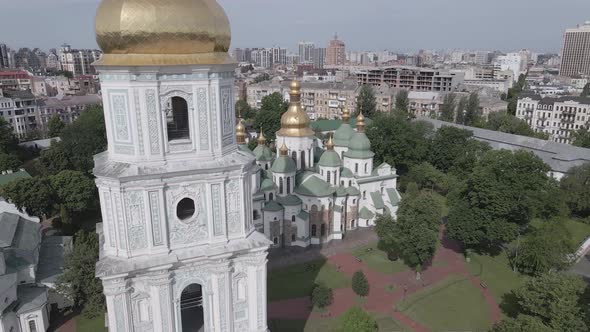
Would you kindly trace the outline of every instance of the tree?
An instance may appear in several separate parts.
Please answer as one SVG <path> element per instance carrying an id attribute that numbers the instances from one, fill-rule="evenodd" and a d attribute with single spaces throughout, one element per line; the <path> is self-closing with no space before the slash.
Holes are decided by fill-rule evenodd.
<path id="1" fill-rule="evenodd" d="M 97 191 L 94 181 L 83 173 L 78 171 L 70 171 L 66 170 L 49 177 L 51 185 L 56 195 L 58 204 L 60 205 L 62 210 L 68 214 L 85 211 L 95 206 L 97 201 Z M 66 223 L 67 219 L 63 214 L 62 217 L 62 221 Z"/>
<path id="2" fill-rule="evenodd" d="M 43 174 L 47 175 L 52 174 L 56 174 L 63 170 L 74 169 L 71 159 L 71 151 L 67 150 L 64 143 L 60 141 L 53 140 L 51 143 L 50 148 L 42 152 L 39 161 L 40 167 Z"/>
<path id="3" fill-rule="evenodd" d="M 446 194 L 449 184 L 447 175 L 437 169 L 428 162 L 425 162 L 418 165 L 412 166 L 407 174 L 405 178 L 407 182 L 413 182 L 417 184 L 420 189 L 427 189 L 438 192 L 442 194 Z"/>
<path id="4" fill-rule="evenodd" d="M 546 201 L 549 197 L 548 193 L 553 193 L 554 184 L 547 175 L 550 169 L 543 161 L 530 152 L 520 151 L 513 152 L 506 150 L 491 150 L 486 152 L 467 178 L 466 183 L 454 192 L 449 194 L 449 202 L 450 208 L 448 225 L 447 229 L 451 237 L 461 242 L 468 247 L 478 247 L 485 250 L 496 250 L 504 243 L 515 240 L 519 227 L 527 224 L 535 216 L 546 218 L 553 217 L 549 215 L 542 215 Z"/>
<path id="5" fill-rule="evenodd" d="M 572 144 L 575 146 L 586 148 L 590 148 L 590 130 L 585 128 L 580 128 L 579 130 L 575 131 L 572 132 L 572 137 L 573 139 Z"/>
<path id="6" fill-rule="evenodd" d="M 343 314 L 338 325 L 337 332 L 374 332 L 378 331 L 378 326 L 376 320 L 369 314 L 364 311 L 358 307 L 352 307 Z"/>
<path id="7" fill-rule="evenodd" d="M 465 125 L 467 123 L 465 122 L 469 101 L 469 97 L 465 96 L 460 99 L 458 104 L 457 106 L 457 110 L 456 123 Z"/>
<path id="8" fill-rule="evenodd" d="M 7 154 L 14 153 L 18 150 L 18 139 L 14 135 L 13 129 L 9 123 L 2 117 L 0 117 L 0 152 L 7 153 Z"/>
<path id="9" fill-rule="evenodd" d="M 0 172 L 6 171 L 9 170 L 17 170 L 22 163 L 21 162 L 14 154 L 9 154 L 1 152 L 0 153 Z"/>
<path id="10" fill-rule="evenodd" d="M 454 93 L 450 93 L 445 95 L 441 109 L 440 120 L 448 122 L 453 122 L 455 118 L 456 100 L 456 96 Z"/>
<path id="11" fill-rule="evenodd" d="M 575 251 L 574 245 L 572 243 L 570 233 L 561 219 L 546 221 L 541 227 L 528 234 L 520 248 L 516 248 L 513 259 L 514 263 L 520 271 L 530 275 L 540 275 L 554 269 L 561 270 L 569 267 L 570 263 L 566 258 Z"/>
<path id="12" fill-rule="evenodd" d="M 388 214 L 378 216 L 375 222 L 375 231 L 377 234 L 379 239 L 378 244 L 378 248 L 390 254 L 397 254 L 399 250 L 397 246 L 397 242 L 395 225 L 395 221 L 392 216 Z"/>
<path id="13" fill-rule="evenodd" d="M 517 106 L 518 96 L 526 86 L 526 75 L 520 73 L 517 83 L 513 87 L 509 89 L 506 98 L 508 102 L 507 110 L 509 114 L 514 115 L 516 114 L 516 110 Z"/>
<path id="14" fill-rule="evenodd" d="M 332 289 L 320 284 L 313 289 L 311 297 L 313 305 L 319 308 L 324 308 L 332 304 L 333 298 L 333 294 Z"/>
<path id="15" fill-rule="evenodd" d="M 561 273 L 550 272 L 534 278 L 527 280 L 523 286 L 513 291 L 513 294 L 518 304 L 518 313 L 538 318 L 547 326 L 557 331 L 569 332 L 580 331 L 587 331 L 587 327 L 584 321 L 588 306 L 582 299 L 586 286 L 583 280 L 577 276 Z"/>
<path id="16" fill-rule="evenodd" d="M 59 136 L 66 125 L 65 124 L 58 115 L 53 115 L 48 121 L 47 125 L 48 129 L 47 133 L 48 137 L 55 137 Z"/>
<path id="17" fill-rule="evenodd" d="M 560 187 L 565 198 L 566 203 L 571 212 L 572 215 L 584 218 L 590 217 L 590 163 L 586 163 L 586 164 L 572 168 L 566 176 L 561 179 Z"/>
<path id="18" fill-rule="evenodd" d="M 360 89 L 359 94 L 357 98 L 357 113 L 362 111 L 365 117 L 371 118 L 375 115 L 376 111 L 376 102 L 374 92 L 372 87 L 368 85 L 363 85 Z"/>
<path id="19" fill-rule="evenodd" d="M 244 119 L 251 119 L 255 117 L 256 113 L 245 100 L 238 100 L 235 105 L 236 117 L 240 117 Z"/>
<path id="20" fill-rule="evenodd" d="M 525 121 L 514 116 L 506 112 L 489 113 L 488 120 L 483 124 L 483 128 L 491 130 L 497 131 L 524 136 L 534 137 L 538 138 L 547 139 L 547 135 L 543 133 L 538 133 L 533 130 Z"/>
<path id="21" fill-rule="evenodd" d="M 369 293 L 369 284 L 367 279 L 362 270 L 360 270 L 355 272 L 352 278 L 352 288 L 355 293 L 360 296 L 367 296 Z"/>
<path id="22" fill-rule="evenodd" d="M 398 113 L 401 116 L 408 117 L 409 115 L 410 108 L 409 107 L 409 94 L 407 90 L 406 90 L 401 89 L 396 95 L 395 100 L 395 107 L 394 111 Z"/>
<path id="23" fill-rule="evenodd" d="M 46 215 L 50 215 L 53 211 L 55 200 L 55 195 L 47 179 L 36 177 L 31 178 L 24 178 L 10 182 L 1 188 L 1 196 L 6 198 L 15 205 L 18 209 L 22 211 L 26 210 L 28 214 L 41 218 Z"/>
<path id="24" fill-rule="evenodd" d="M 372 151 L 375 153 L 375 164 L 386 162 L 396 167 L 398 174 L 405 174 L 412 165 L 418 164 L 426 160 L 428 155 L 430 142 L 429 137 L 433 130 L 431 125 L 422 121 L 410 121 L 406 118 L 395 114 L 381 114 L 375 117 L 375 121 L 367 128 L 366 133 L 371 142 Z"/>
<path id="25" fill-rule="evenodd" d="M 502 320 L 495 325 L 491 331 L 492 332 L 556 332 L 551 328 L 545 325 L 539 318 L 526 315 L 519 315 L 515 318 L 511 318 L 509 317 Z"/>
<path id="26" fill-rule="evenodd" d="M 487 144 L 477 141 L 472 138 L 473 134 L 471 131 L 449 126 L 442 126 L 435 134 L 433 138 L 429 155 L 430 163 L 438 169 L 445 173 L 450 172 L 454 174 L 464 175 L 469 174 L 475 165 L 490 148 Z"/>
<path id="27" fill-rule="evenodd" d="M 580 96 L 583 97 L 590 97 L 590 83 L 587 83 L 584 87 L 582 91 Z"/>
<path id="28" fill-rule="evenodd" d="M 466 112 L 463 121 L 463 123 L 468 126 L 474 126 L 480 122 L 481 115 L 479 98 L 477 92 L 472 92 L 469 96 L 467 104 Z"/>
<path id="29" fill-rule="evenodd" d="M 83 313 L 85 316 L 90 318 L 95 317 L 104 312 L 105 308 L 101 282 L 95 276 L 95 266 L 98 259 L 99 251 L 99 246 L 98 235 L 93 232 L 88 232 L 80 231 L 75 235 L 73 252 L 66 257 L 64 272 L 58 279 L 56 290 L 67 298 L 71 300 L 75 308 L 84 308 Z"/>
<path id="30" fill-rule="evenodd" d="M 256 114 L 254 121 L 254 127 L 258 130 L 264 130 L 265 135 L 270 141 L 274 141 L 276 137 L 276 133 L 281 127 L 281 116 L 288 110 L 288 104 L 283 99 L 282 95 L 279 93 L 274 93 L 262 98 L 261 109 Z"/>

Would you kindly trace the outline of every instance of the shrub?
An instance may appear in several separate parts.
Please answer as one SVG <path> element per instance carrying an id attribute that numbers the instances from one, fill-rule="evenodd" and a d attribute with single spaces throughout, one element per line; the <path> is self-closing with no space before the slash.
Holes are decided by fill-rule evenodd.
<path id="1" fill-rule="evenodd" d="M 319 308 L 324 308 L 332 304 L 333 298 L 333 294 L 332 289 L 327 287 L 323 285 L 316 285 L 312 292 L 312 297 L 311 295 L 313 305 Z"/>
<path id="2" fill-rule="evenodd" d="M 338 325 L 337 332 L 374 332 L 378 331 L 378 327 L 377 323 L 373 317 L 369 314 L 361 309 L 362 308 L 354 307 L 344 313 Z"/>
<path id="3" fill-rule="evenodd" d="M 369 286 L 368 281 L 364 274 L 360 269 L 359 271 L 355 272 L 352 279 L 352 288 L 355 293 L 360 296 L 367 296 L 369 292 Z"/>

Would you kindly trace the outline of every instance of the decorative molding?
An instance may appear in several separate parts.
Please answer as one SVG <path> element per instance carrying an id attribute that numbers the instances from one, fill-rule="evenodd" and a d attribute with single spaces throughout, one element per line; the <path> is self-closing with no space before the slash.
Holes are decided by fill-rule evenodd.
<path id="1" fill-rule="evenodd" d="M 208 235 L 207 215 L 206 210 L 204 185 L 200 184 L 194 184 L 192 185 L 186 185 L 178 186 L 173 189 L 167 191 L 168 208 L 170 227 L 170 236 L 171 244 L 176 245 L 195 244 L 207 239 Z M 190 198 L 194 200 L 195 204 L 195 213 L 193 217 L 187 220 L 180 221 L 176 214 L 176 208 L 179 201 L 184 198 Z"/>
<path id="2" fill-rule="evenodd" d="M 152 226 L 153 240 L 154 246 L 158 246 L 163 244 L 162 229 L 160 211 L 159 196 L 159 192 L 155 191 L 151 191 L 153 192 L 149 192 L 149 201 L 151 217 Z"/>
<path id="3" fill-rule="evenodd" d="M 129 145 L 125 145 L 115 144 L 114 149 L 117 154 L 133 155 L 135 154 L 135 150 L 133 146 Z"/>
<path id="4" fill-rule="evenodd" d="M 224 234 L 223 226 L 223 222 L 221 212 L 222 214 L 221 207 L 221 184 L 212 184 L 211 187 L 212 196 L 213 216 L 213 220 L 214 236 L 220 236 Z"/>
<path id="5" fill-rule="evenodd" d="M 123 209 L 121 203 L 121 198 L 119 193 L 114 193 L 113 196 L 115 203 L 117 217 L 117 221 L 119 234 L 119 240 L 120 248 L 125 249 L 127 248 L 127 244 L 125 236 L 126 232 L 125 225 L 123 217 Z"/>
<path id="6" fill-rule="evenodd" d="M 213 149 L 214 150 L 219 148 L 218 124 L 217 120 L 219 116 L 217 109 L 217 93 L 216 88 L 210 88 L 210 109 L 211 121 Z"/>
<path id="7" fill-rule="evenodd" d="M 134 250 L 147 248 L 147 243 L 145 209 L 143 192 L 139 191 L 134 191 L 126 193 L 126 210 L 129 245 L 130 249 Z"/>
<path id="8" fill-rule="evenodd" d="M 113 212 L 112 207 L 111 196 L 108 191 L 103 191 L 103 200 L 105 215 L 105 222 L 108 230 L 109 238 L 109 246 L 115 249 L 117 240 L 116 239 L 116 235 L 115 228 L 117 224 L 113 217 Z"/>
<path id="9" fill-rule="evenodd" d="M 127 316 L 126 310 L 125 310 L 124 306 L 125 298 L 125 294 L 120 294 L 116 296 L 115 295 L 114 302 L 115 306 L 116 324 L 116 331 L 118 332 L 122 331 L 126 331 L 125 317 Z"/>
<path id="10" fill-rule="evenodd" d="M 170 152 L 182 152 L 191 151 L 193 148 L 192 143 L 188 142 L 190 143 L 174 143 L 170 144 L 169 142 L 169 148 Z"/>
<path id="11" fill-rule="evenodd" d="M 231 92 L 229 87 L 221 87 L 221 99 L 222 121 L 222 132 L 224 137 L 229 136 L 233 136 L 234 125 L 232 120 L 236 117 L 231 113 L 232 109 L 231 104 Z"/>
<path id="12" fill-rule="evenodd" d="M 139 155 L 144 155 L 143 129 L 142 118 L 141 114 L 140 97 L 138 89 L 134 89 L 133 94 L 134 94 L 135 112 L 137 126 L 138 144 Z"/>
<path id="13" fill-rule="evenodd" d="M 128 115 L 127 98 L 126 94 L 122 93 L 111 93 L 110 96 L 111 108 L 112 110 L 115 139 L 116 142 L 131 142 L 131 137 L 128 119 Z"/>
<path id="14" fill-rule="evenodd" d="M 207 109 L 207 90 L 204 88 L 197 88 L 197 103 L 198 111 L 199 133 L 200 150 L 209 150 L 209 129 Z"/>
<path id="15" fill-rule="evenodd" d="M 160 88 L 160 93 L 162 97 L 172 94 L 173 97 L 175 93 L 181 93 L 185 95 L 192 95 L 192 87 L 189 85 L 162 85 Z M 187 104 L 189 102 L 188 98 L 187 100 Z"/>
<path id="16" fill-rule="evenodd" d="M 226 218 L 228 227 L 228 235 L 236 235 L 241 233 L 240 227 L 241 227 L 240 219 L 241 203 L 241 198 L 238 180 L 232 180 L 225 183 L 226 214 Z"/>
<path id="17" fill-rule="evenodd" d="M 257 272 L 257 323 L 259 328 L 263 328 L 265 324 L 264 319 L 264 309 L 266 305 L 266 302 L 264 298 L 265 295 L 263 291 L 266 288 L 266 284 L 264 278 L 264 269 L 258 269 Z"/>
<path id="18" fill-rule="evenodd" d="M 156 155 L 160 153 L 160 133 L 158 123 L 158 118 L 156 100 L 156 91 L 153 89 L 149 89 L 145 91 L 145 96 L 148 119 L 149 134 L 150 142 L 150 150 L 152 155 Z"/>
<path id="19" fill-rule="evenodd" d="M 219 303 L 220 323 L 220 330 L 223 332 L 227 331 L 227 318 L 226 289 L 227 289 L 226 282 L 226 278 L 225 274 L 218 276 L 218 290 L 217 288 L 218 294 Z"/>
<path id="20" fill-rule="evenodd" d="M 169 285 L 160 286 L 159 291 L 160 308 L 162 327 L 162 332 L 166 332 L 171 330 L 169 322 L 170 310 L 170 290 Z"/>

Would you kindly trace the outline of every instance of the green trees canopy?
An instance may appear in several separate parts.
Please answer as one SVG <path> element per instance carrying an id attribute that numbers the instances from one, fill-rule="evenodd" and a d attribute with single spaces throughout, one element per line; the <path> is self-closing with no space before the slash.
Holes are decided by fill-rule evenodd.
<path id="1" fill-rule="evenodd" d="M 453 122 L 455 118 L 456 100 L 456 95 L 453 93 L 448 93 L 450 94 L 446 94 L 443 100 L 443 104 L 441 106 L 441 111 L 440 120 L 448 122 Z"/>
<path id="2" fill-rule="evenodd" d="M 84 308 L 83 313 L 86 317 L 92 318 L 104 313 L 105 308 L 101 282 L 95 276 L 95 266 L 99 253 L 99 246 L 98 235 L 93 232 L 88 232 L 80 231 L 75 235 L 74 242 L 74 248 L 72 253 L 66 257 L 64 272 L 58 279 L 56 290 L 72 301 L 75 308 Z"/>
<path id="3" fill-rule="evenodd" d="M 98 201 L 96 185 L 93 180 L 83 173 L 78 171 L 70 171 L 66 170 L 49 177 L 51 186 L 55 193 L 57 203 L 69 213 L 81 212 L 95 207 Z M 62 214 L 62 221 L 66 221 L 64 217 Z"/>
<path id="4" fill-rule="evenodd" d="M 409 104 L 409 94 L 407 90 L 401 90 L 396 94 L 395 99 L 395 107 L 394 111 L 399 115 L 401 116 L 408 117 L 410 109 Z"/>
<path id="5" fill-rule="evenodd" d="M 570 210 L 572 215 L 584 218 L 590 217 L 590 163 L 583 164 L 585 165 L 572 168 L 569 174 L 562 178 L 560 185 L 565 198 L 566 203 Z"/>
<path id="6" fill-rule="evenodd" d="M 491 332 L 534 332 L 557 332 L 544 324 L 539 318 L 526 315 L 519 315 L 515 318 L 511 318 L 509 317 L 502 320 L 495 325 Z"/>
<path id="7" fill-rule="evenodd" d="M 465 115 L 463 119 L 463 123 L 468 126 L 473 126 L 478 124 L 481 120 L 481 116 L 480 103 L 479 98 L 477 92 L 472 92 L 469 96 L 467 103 L 466 111 Z"/>
<path id="8" fill-rule="evenodd" d="M 362 270 L 359 270 L 354 273 L 352 280 L 352 288 L 355 293 L 360 296 L 367 296 L 369 293 L 369 284 L 367 279 Z"/>
<path id="9" fill-rule="evenodd" d="M 53 115 L 49 120 L 47 124 L 48 128 L 48 130 L 47 134 L 50 138 L 59 136 L 66 125 L 61 119 L 58 115 Z"/>
<path id="10" fill-rule="evenodd" d="M 420 189 L 428 189 L 444 194 L 448 191 L 449 185 L 449 181 L 448 176 L 444 173 L 437 169 L 428 162 L 425 162 L 418 165 L 412 166 L 404 179 L 408 182 L 413 182 L 417 184 Z"/>
<path id="11" fill-rule="evenodd" d="M 462 129 L 449 126 L 442 126 L 434 135 L 431 146 L 429 156 L 430 163 L 438 169 L 446 173 L 449 172 L 455 174 L 464 175 L 470 173 L 477 163 L 483 156 L 485 152 L 491 149 L 487 144 L 472 139 L 473 133 L 467 130 Z"/>
<path id="12" fill-rule="evenodd" d="M 16 155 L 12 154 L 8 154 L 1 152 L 0 153 L 0 172 L 6 171 L 9 170 L 14 170 L 18 169 L 21 164 L 21 162 Z"/>
<path id="13" fill-rule="evenodd" d="M 41 218 L 46 215 L 50 215 L 53 211 L 55 202 L 55 195 L 48 180 L 40 177 L 34 177 L 32 178 L 25 178 L 10 182 L 0 189 L 1 195 L 9 200 L 21 211 L 26 210 L 28 214 Z"/>
<path id="14" fill-rule="evenodd" d="M 238 100 L 236 103 L 235 107 L 236 117 L 240 117 L 244 119 L 252 119 L 254 118 L 256 114 L 255 110 L 251 108 L 249 104 L 244 100 Z"/>
<path id="15" fill-rule="evenodd" d="M 369 85 L 363 85 L 360 89 L 359 94 L 357 98 L 357 108 L 356 106 L 357 114 L 354 115 L 358 115 L 358 112 L 362 111 L 365 117 L 371 118 L 375 115 L 376 111 L 376 102 L 374 93 L 373 88 Z"/>
<path id="16" fill-rule="evenodd" d="M 505 112 L 489 113 L 488 120 L 484 123 L 483 128 L 507 133 L 519 135 L 539 138 L 546 139 L 547 137 L 545 134 L 536 132 L 523 120 L 516 118 L 515 116 Z"/>
<path id="17" fill-rule="evenodd" d="M 369 314 L 364 311 L 358 307 L 353 307 L 345 312 L 341 318 L 338 326 L 336 330 L 338 332 L 374 332 L 378 331 L 378 326 L 376 320 Z"/>
<path id="18" fill-rule="evenodd" d="M 267 139 L 274 141 L 276 137 L 276 133 L 281 127 L 281 116 L 288 110 L 288 104 L 283 99 L 280 93 L 273 93 L 273 94 L 263 97 L 260 110 L 256 114 L 254 120 L 254 127 L 258 130 L 262 129 Z"/>
<path id="19" fill-rule="evenodd" d="M 324 308 L 332 304 L 333 298 L 333 294 L 332 289 L 327 287 L 323 285 L 317 285 L 313 290 L 311 295 L 312 303 L 315 306 L 319 308 Z"/>
<path id="20" fill-rule="evenodd" d="M 590 95 L 590 83 L 587 83 L 584 87 L 582 92 L 580 96 L 583 97 L 589 97 Z"/>
<path id="21" fill-rule="evenodd" d="M 580 128 L 579 130 L 572 132 L 572 136 L 573 140 L 572 144 L 579 147 L 590 148 L 590 130 L 584 128 Z"/>

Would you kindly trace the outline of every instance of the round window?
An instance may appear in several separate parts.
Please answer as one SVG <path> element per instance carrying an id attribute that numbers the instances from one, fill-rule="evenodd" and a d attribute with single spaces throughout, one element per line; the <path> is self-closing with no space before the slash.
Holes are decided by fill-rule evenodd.
<path id="1" fill-rule="evenodd" d="M 188 198 L 183 198 L 177 205 L 177 216 L 180 220 L 185 221 L 189 219 L 194 216 L 195 212 L 195 203 L 192 199 Z"/>

